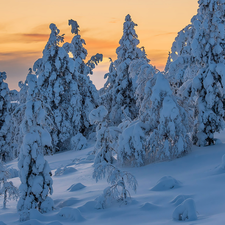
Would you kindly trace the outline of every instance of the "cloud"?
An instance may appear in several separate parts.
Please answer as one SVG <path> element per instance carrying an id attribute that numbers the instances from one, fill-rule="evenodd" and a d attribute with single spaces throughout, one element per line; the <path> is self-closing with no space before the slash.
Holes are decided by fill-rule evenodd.
<path id="1" fill-rule="evenodd" d="M 121 20 L 117 18 L 115 18 L 113 17 L 109 22 L 109 23 L 113 23 L 114 24 L 120 22 L 121 22 Z"/>

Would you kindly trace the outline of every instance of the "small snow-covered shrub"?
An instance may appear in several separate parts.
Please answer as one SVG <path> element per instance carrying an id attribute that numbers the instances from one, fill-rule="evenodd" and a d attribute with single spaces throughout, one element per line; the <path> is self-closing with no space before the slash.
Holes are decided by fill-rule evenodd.
<path id="1" fill-rule="evenodd" d="M 176 207 L 172 215 L 174 220 L 183 220 L 181 221 L 189 220 L 187 221 L 197 220 L 197 215 L 196 210 L 195 203 L 193 199 L 189 198 L 190 199 L 187 199 L 181 204 Z"/>
<path id="2" fill-rule="evenodd" d="M 17 200 L 19 197 L 19 192 L 18 188 L 14 186 L 12 181 L 8 181 L 9 175 L 10 175 L 8 170 L 6 168 L 3 162 L 0 159 L 0 195 L 3 195 L 3 206 L 4 210 L 6 208 L 6 204 L 8 200 L 12 199 Z"/>
<path id="3" fill-rule="evenodd" d="M 99 179 L 104 179 L 107 174 L 107 182 L 111 184 L 112 185 L 108 187 L 103 191 L 103 195 L 97 198 L 97 201 L 96 208 L 101 209 L 103 209 L 114 202 L 120 202 L 126 204 L 128 203 L 128 201 L 131 197 L 130 193 L 127 189 L 127 186 L 133 190 L 135 193 L 138 185 L 136 178 L 130 173 L 125 171 L 122 171 L 117 168 L 113 165 L 105 162 L 103 162 L 96 165 L 93 174 L 93 178 L 95 178 L 97 183 Z"/>
<path id="4" fill-rule="evenodd" d="M 179 188 L 181 186 L 181 182 L 170 176 L 166 176 L 162 177 L 154 187 L 149 190 L 154 191 L 163 191 L 172 189 L 177 188 Z"/>
<path id="5" fill-rule="evenodd" d="M 71 138 L 71 149 L 74 150 L 81 150 L 87 147 L 87 141 L 85 137 L 80 133 L 78 133 L 78 134 Z"/>
<path id="6" fill-rule="evenodd" d="M 83 216 L 81 214 L 79 210 L 75 208 L 65 207 L 63 208 L 62 208 L 58 214 L 59 216 L 69 220 L 71 220 L 75 222 L 81 222 L 85 220 Z"/>

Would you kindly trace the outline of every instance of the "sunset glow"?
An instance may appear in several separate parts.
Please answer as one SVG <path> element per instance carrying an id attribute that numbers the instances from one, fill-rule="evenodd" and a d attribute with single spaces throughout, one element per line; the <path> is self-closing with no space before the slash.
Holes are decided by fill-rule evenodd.
<path id="1" fill-rule="evenodd" d="M 28 68 L 32 67 L 34 62 L 42 56 L 42 51 L 48 39 L 50 31 L 49 26 L 50 23 L 55 23 L 60 30 L 61 34 L 65 33 L 65 41 L 70 41 L 72 37 L 68 23 L 69 18 L 77 21 L 80 26 L 81 36 L 86 42 L 86 48 L 89 54 L 88 58 L 97 53 L 101 53 L 105 56 L 103 62 L 96 68 L 92 80 L 99 89 L 104 83 L 103 75 L 108 71 L 108 56 L 116 60 L 116 49 L 119 45 L 118 43 L 122 35 L 123 24 L 125 16 L 129 13 L 134 22 L 138 24 L 136 31 L 140 41 L 140 45 L 145 47 L 148 57 L 153 65 L 162 70 L 164 67 L 173 41 L 179 31 L 187 25 L 192 17 L 197 11 L 197 0 L 138 0 L 113 0 L 115 1 L 91 0 L 80 1 L 74 0 L 67 0 L 63 1 L 55 0 L 41 0 L 37 1 L 21 0 L 10 0 L 6 1 L 0 0 L 1 6 L 0 37 L 0 71 L 5 71 L 8 77 L 7 79 L 10 89 L 18 89 L 17 83 L 21 80 L 24 80 L 28 72 Z"/>

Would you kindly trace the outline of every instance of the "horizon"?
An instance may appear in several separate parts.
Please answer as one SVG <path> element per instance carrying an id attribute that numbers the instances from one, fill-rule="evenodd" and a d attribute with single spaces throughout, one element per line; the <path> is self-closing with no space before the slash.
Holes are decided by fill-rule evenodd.
<path id="1" fill-rule="evenodd" d="M 16 0 L 6 1 L 0 0 L 2 7 L 2 19 L 0 25 L 0 71 L 7 73 L 7 82 L 11 90 L 14 89 L 19 90 L 18 83 L 20 80 L 24 81 L 28 73 L 28 69 L 33 67 L 34 62 L 42 56 L 42 52 L 48 40 L 50 32 L 49 23 L 55 23 L 61 34 L 65 34 L 65 42 L 70 41 L 73 36 L 68 25 L 68 20 L 73 19 L 77 21 L 80 27 L 80 31 L 81 37 L 85 40 L 88 53 L 87 60 L 93 55 L 97 53 L 103 54 L 103 61 L 96 68 L 90 77 L 97 89 L 101 88 L 105 83 L 104 74 L 108 72 L 109 62 L 108 58 L 116 59 L 116 48 L 119 47 L 119 41 L 122 36 L 124 19 L 126 15 L 130 14 L 133 21 L 138 25 L 135 29 L 140 42 L 139 47 L 144 46 L 151 64 L 161 71 L 164 69 L 171 46 L 178 32 L 190 23 L 191 18 L 197 13 L 198 4 L 196 0 L 172 0 L 169 2 L 165 0 L 160 0 L 156 2 L 152 0 L 141 0 L 138 5 L 134 0 L 121 2 L 116 0 L 111 4 L 102 0 L 94 1 L 88 0 L 76 3 L 71 0 L 65 0 L 63 6 L 59 0 L 55 0 L 53 5 L 51 0 L 46 2 L 42 0 L 38 2 L 32 3 L 27 0 L 16 1 Z M 76 8 L 81 9 L 85 10 L 76 10 Z"/>

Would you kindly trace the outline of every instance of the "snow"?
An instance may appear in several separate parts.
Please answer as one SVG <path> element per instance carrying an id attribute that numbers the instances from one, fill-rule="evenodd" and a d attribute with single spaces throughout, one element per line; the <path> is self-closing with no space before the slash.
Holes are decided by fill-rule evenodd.
<path id="1" fill-rule="evenodd" d="M 130 225 L 134 224 L 171 225 L 182 224 L 185 222 L 173 220 L 173 213 L 176 207 L 183 205 L 182 207 L 190 207 L 192 203 L 185 203 L 185 200 L 193 199 L 195 203 L 197 212 L 197 220 L 193 221 L 194 224 L 210 225 L 214 224 L 219 225 L 224 225 L 225 216 L 224 215 L 225 204 L 224 200 L 225 196 L 224 188 L 225 184 L 225 170 L 221 168 L 220 173 L 216 172 L 221 166 L 222 157 L 225 155 L 225 131 L 215 136 L 221 140 L 221 144 L 207 147 L 193 147 L 192 152 L 181 158 L 165 162 L 153 163 L 143 167 L 125 168 L 125 170 L 131 172 L 136 178 L 138 182 L 137 193 L 132 193 L 132 201 L 125 205 L 117 204 L 104 209 L 97 210 L 95 207 L 96 203 L 95 199 L 101 195 L 103 191 L 108 185 L 106 180 L 101 180 L 97 183 L 92 179 L 93 167 L 93 162 L 83 162 L 87 157 L 89 152 L 93 150 L 93 147 L 88 148 L 81 151 L 69 151 L 44 157 L 49 163 L 53 175 L 55 170 L 63 165 L 65 167 L 74 160 L 74 167 L 77 172 L 59 176 L 53 176 L 53 185 L 54 191 L 52 197 L 55 204 L 55 209 L 51 212 L 41 214 L 36 210 L 31 212 L 30 216 L 31 220 L 23 223 L 19 222 L 19 214 L 16 210 L 16 202 L 12 200 L 8 202 L 6 211 L 0 208 L 0 220 L 8 225 L 20 224 L 55 225 L 71 225 L 75 223 L 84 225 L 95 224 L 101 225 L 126 224 Z M 170 176 L 183 184 L 178 188 L 166 189 L 159 191 L 151 191 L 150 188 L 155 186 L 159 180 L 166 176 Z M 85 184 L 86 187 L 74 192 L 67 191 L 69 187 L 77 183 Z M 17 169 L 17 159 L 6 164 L 8 167 Z M 20 182 L 18 177 L 10 179 L 16 187 L 20 186 Z M 0 203 L 4 198 L 0 197 Z"/>
<path id="2" fill-rule="evenodd" d="M 76 183 L 78 184 L 74 184 L 70 186 L 70 188 L 66 189 L 71 192 L 72 192 L 80 190 L 86 187 L 86 186 L 81 183 Z"/>
<path id="3" fill-rule="evenodd" d="M 154 191 L 163 191 L 172 189 L 177 188 L 181 186 L 181 182 L 170 176 L 165 176 L 163 177 L 162 177 L 154 187 L 149 190 Z"/>

